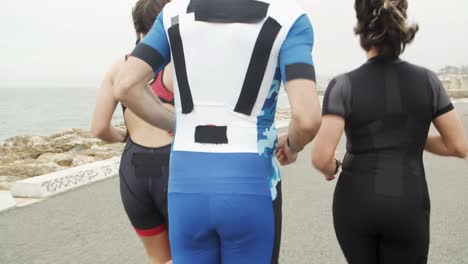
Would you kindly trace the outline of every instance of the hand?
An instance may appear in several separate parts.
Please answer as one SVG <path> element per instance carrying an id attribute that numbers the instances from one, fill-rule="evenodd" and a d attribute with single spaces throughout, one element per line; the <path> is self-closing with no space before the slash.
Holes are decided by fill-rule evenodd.
<path id="1" fill-rule="evenodd" d="M 298 152 L 294 151 L 288 147 L 287 143 L 287 139 L 288 135 L 286 134 L 282 134 L 284 135 L 279 136 L 277 149 L 275 155 L 281 165 L 284 166 L 294 163 L 297 160 Z"/>
<path id="2" fill-rule="evenodd" d="M 328 181 L 332 181 L 336 179 L 336 176 L 334 175 L 324 175 L 325 179 Z"/>
<path id="3" fill-rule="evenodd" d="M 336 175 L 339 170 L 339 166 L 340 168 L 342 163 L 337 157 L 338 155 L 338 151 L 335 152 L 335 157 L 333 161 L 334 161 L 333 166 L 333 172 L 335 172 L 336 170 L 337 173 L 335 174 L 328 175 L 324 175 L 325 179 L 328 181 L 334 181 L 332 180 L 336 179 Z"/>
<path id="4" fill-rule="evenodd" d="M 119 129 L 118 131 L 122 138 L 123 139 L 119 141 L 125 144 L 129 136 L 128 130 L 126 129 L 116 128 Z"/>

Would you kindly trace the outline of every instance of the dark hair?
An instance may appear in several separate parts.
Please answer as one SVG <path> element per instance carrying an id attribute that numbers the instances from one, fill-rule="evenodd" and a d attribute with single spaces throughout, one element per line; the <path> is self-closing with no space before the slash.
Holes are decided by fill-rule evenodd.
<path id="1" fill-rule="evenodd" d="M 139 0 L 135 5 L 132 11 L 132 15 L 135 29 L 137 36 L 137 44 L 140 40 L 140 34 L 147 34 L 150 30 L 156 19 L 158 15 L 162 10 L 163 8 L 169 1 L 165 0 Z"/>
<path id="2" fill-rule="evenodd" d="M 355 33 L 360 36 L 360 44 L 367 52 L 373 47 L 377 48 L 379 55 L 396 58 L 403 53 L 407 45 L 413 41 L 419 28 L 417 24 L 407 25 L 407 16 L 408 0 L 355 0 L 355 7 L 358 22 L 355 28 Z"/>

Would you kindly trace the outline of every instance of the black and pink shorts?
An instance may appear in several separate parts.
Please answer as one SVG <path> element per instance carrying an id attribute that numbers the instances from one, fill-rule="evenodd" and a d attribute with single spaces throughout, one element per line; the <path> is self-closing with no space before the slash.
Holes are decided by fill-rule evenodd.
<path id="1" fill-rule="evenodd" d="M 167 194 L 169 160 L 171 147 L 170 145 L 158 148 L 150 148 L 139 145 L 135 143 L 129 138 L 121 158 L 120 171 L 120 188 L 122 201 L 127 214 L 138 235 L 146 237 L 158 235 L 168 229 Z"/>

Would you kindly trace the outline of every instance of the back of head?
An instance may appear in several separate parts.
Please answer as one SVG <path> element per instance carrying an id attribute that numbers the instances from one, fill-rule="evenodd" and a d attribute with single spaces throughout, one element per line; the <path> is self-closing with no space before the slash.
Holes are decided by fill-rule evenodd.
<path id="1" fill-rule="evenodd" d="M 140 38 L 140 34 L 146 35 L 150 30 L 154 22 L 159 14 L 167 3 L 169 3 L 169 0 L 139 0 L 135 5 L 132 11 L 132 15 L 135 29 L 137 37 L 139 43 Z"/>
<path id="2" fill-rule="evenodd" d="M 397 58 L 400 54 L 404 52 L 406 45 L 412 42 L 419 28 L 418 25 L 407 25 L 407 16 L 408 0 L 356 0 L 355 5 L 358 23 L 355 29 L 355 33 L 360 36 L 361 46 L 367 51 L 374 47 L 378 49 L 379 55 L 385 56 L 393 58 Z"/>

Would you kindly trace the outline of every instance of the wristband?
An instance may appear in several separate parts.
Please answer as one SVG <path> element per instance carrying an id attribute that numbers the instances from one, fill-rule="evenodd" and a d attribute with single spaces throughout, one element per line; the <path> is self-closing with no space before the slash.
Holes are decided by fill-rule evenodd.
<path id="1" fill-rule="evenodd" d="M 299 150 L 296 149 L 292 147 L 290 143 L 290 139 L 288 135 L 287 140 L 287 144 L 288 148 L 289 148 L 295 152 L 299 153 L 299 152 L 303 150 L 303 148 Z"/>

